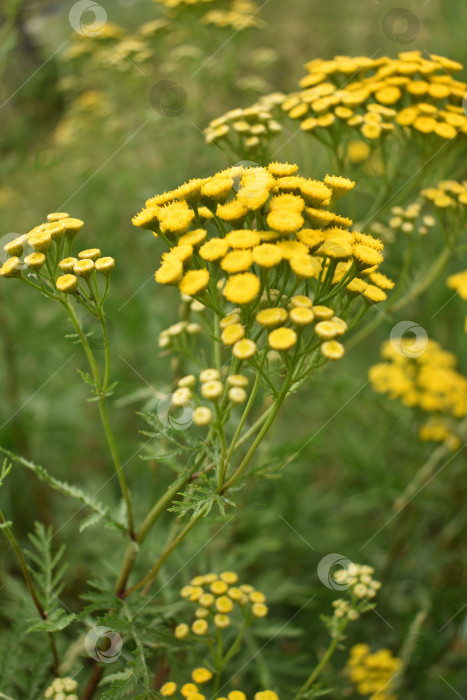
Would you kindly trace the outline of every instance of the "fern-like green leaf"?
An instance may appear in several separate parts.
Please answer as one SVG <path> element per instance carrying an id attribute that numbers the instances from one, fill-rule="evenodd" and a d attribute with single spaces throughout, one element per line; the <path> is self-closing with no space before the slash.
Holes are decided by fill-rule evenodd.
<path id="1" fill-rule="evenodd" d="M 91 510 L 97 515 L 104 520 L 107 525 L 126 533 L 125 524 L 111 517 L 109 508 L 105 506 L 93 496 L 88 494 L 79 487 L 57 479 L 50 474 L 45 468 L 11 452 L 0 446 L 0 450 L 7 455 L 14 461 L 24 466 L 36 474 L 42 480 L 48 483 L 54 489 L 78 501 Z M 95 524 L 95 521 L 84 526 L 87 527 L 91 524 Z"/>

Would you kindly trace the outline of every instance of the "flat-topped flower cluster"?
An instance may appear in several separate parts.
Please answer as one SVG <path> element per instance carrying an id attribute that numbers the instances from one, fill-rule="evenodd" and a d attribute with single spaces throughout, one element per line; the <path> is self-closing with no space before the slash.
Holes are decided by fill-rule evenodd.
<path id="1" fill-rule="evenodd" d="M 449 438 L 455 448 L 460 440 L 456 435 L 457 422 L 467 415 L 467 378 L 456 370 L 457 359 L 454 354 L 443 349 L 440 344 L 432 340 L 421 341 L 400 338 L 400 348 L 396 348 L 394 342 L 388 341 L 383 344 L 381 353 L 384 361 L 370 368 L 369 376 L 374 390 L 380 393 L 387 393 L 390 398 L 399 400 L 406 405 L 431 414 L 431 419 L 420 428 L 420 439 L 442 442 Z"/>
<path id="2" fill-rule="evenodd" d="M 295 346 L 305 351 L 318 344 L 327 359 L 340 359 L 344 350 L 336 340 L 348 327 L 339 314 L 348 310 L 356 298 L 363 298 L 368 304 L 383 301 L 394 283 L 378 271 L 383 259 L 383 242 L 369 235 L 351 230 L 352 220 L 333 211 L 335 202 L 354 187 L 354 181 L 330 174 L 322 181 L 299 176 L 297 165 L 275 162 L 266 167 L 233 167 L 206 178 L 192 180 L 171 191 L 152 197 L 133 219 L 134 225 L 151 230 L 168 247 L 154 276 L 157 282 L 166 285 L 177 285 L 182 293 L 197 300 L 214 311 L 220 319 L 220 341 L 227 346 L 232 346 L 234 356 L 243 361 L 255 356 L 261 335 L 268 330 L 267 346 L 283 353 Z M 323 304 L 332 301 L 332 307 Z"/>

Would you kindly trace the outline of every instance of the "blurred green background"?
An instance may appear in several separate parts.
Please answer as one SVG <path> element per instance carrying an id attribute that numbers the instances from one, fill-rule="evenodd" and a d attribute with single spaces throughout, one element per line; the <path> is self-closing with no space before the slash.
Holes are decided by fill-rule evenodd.
<path id="1" fill-rule="evenodd" d="M 134 488 L 139 518 L 150 505 L 165 476 L 162 467 L 139 460 L 142 401 L 124 400 L 137 390 L 170 392 L 169 358 L 157 348 L 158 333 L 176 320 L 177 296 L 158 289 L 152 280 L 159 253 L 150 234 L 131 226 L 131 218 L 152 194 L 234 164 L 242 158 L 205 144 L 202 132 L 210 120 L 237 106 L 246 107 L 264 93 L 295 90 L 306 60 L 338 54 L 395 56 L 399 50 L 420 49 L 467 63 L 467 5 L 459 0 L 410 1 L 268 0 L 258 12 L 265 26 L 240 32 L 203 26 L 195 14 L 178 20 L 151 43 L 152 57 L 140 63 L 123 58 L 117 67 L 97 70 L 89 60 L 63 60 L 77 40 L 67 17 L 72 3 L 4 0 L 0 15 L 0 176 L 0 237 L 2 243 L 42 222 L 49 211 L 66 211 L 86 222 L 80 237 L 83 247 L 96 246 L 118 260 L 107 307 L 112 329 L 113 376 L 118 384 L 110 409 L 128 479 Z M 282 412 L 282 423 L 258 457 L 293 456 L 279 480 L 260 481 L 243 493 L 232 523 L 195 559 L 195 569 L 238 568 L 262 590 L 270 591 L 277 628 L 305 605 L 293 623 L 263 651 L 286 698 L 289 685 L 304 677 L 327 638 L 318 616 L 336 595 L 321 585 L 315 572 L 320 558 L 332 551 L 373 566 L 384 584 L 377 609 L 351 628 L 350 641 L 390 647 L 396 654 L 416 614 L 424 608 L 428 616 L 404 683 L 403 698 L 439 700 L 467 694 L 467 619 L 465 615 L 465 477 L 463 452 L 456 456 L 399 515 L 392 504 L 434 448 L 418 441 L 419 419 L 412 411 L 373 393 L 366 379 L 369 366 L 378 360 L 380 344 L 398 319 L 413 319 L 460 358 L 460 369 L 467 373 L 462 301 L 454 298 L 433 318 L 433 312 L 452 297 L 442 282 L 395 319 L 390 317 L 337 365 L 328 366 Z M 80 349 L 64 336 L 71 331 L 59 309 L 13 279 L 0 284 L 1 363 L 0 444 L 48 468 L 55 476 L 86 487 L 117 508 L 118 494 L 116 479 L 106 485 L 111 470 L 96 411 L 75 371 L 85 365 Z M 123 545 L 109 531 L 77 535 L 76 505 L 51 492 L 18 465 L 2 490 L 2 506 L 22 541 L 37 518 L 54 526 L 57 543 L 66 542 L 72 560 L 64 598 L 73 610 L 92 571 L 111 577 L 119 562 L 108 553 Z M 132 33 L 143 23 L 163 16 L 159 4 L 148 0 L 102 2 L 109 21 Z M 319 178 L 329 166 L 324 154 L 301 136 L 289 141 L 285 133 L 277 140 L 277 159 L 298 161 L 305 175 Z M 179 109 L 172 117 L 158 110 L 157 87 L 164 79 L 179 84 Z M 215 531 L 211 520 L 189 539 L 175 559 L 173 568 Z M 419 22 L 395 29 L 384 24 L 388 11 L 401 7 Z M 18 574 L 13 555 L 0 540 L 5 583 Z M 159 550 L 159 542 L 148 541 L 146 567 Z M 436 254 L 435 245 L 427 240 L 420 262 Z M 336 673 L 344 665 L 346 653 L 336 656 Z M 180 584 L 192 575 L 191 569 L 178 576 Z M 451 272 L 463 269 L 453 260 Z"/>

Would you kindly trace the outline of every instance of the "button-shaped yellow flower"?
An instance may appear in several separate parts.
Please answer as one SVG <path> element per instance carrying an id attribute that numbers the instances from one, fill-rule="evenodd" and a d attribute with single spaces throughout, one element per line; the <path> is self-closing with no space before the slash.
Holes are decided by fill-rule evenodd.
<path id="1" fill-rule="evenodd" d="M 76 276 L 72 274 L 67 274 L 59 277 L 56 281 L 56 287 L 58 291 L 66 293 L 71 293 L 75 292 L 78 286 L 78 280 Z"/>
<path id="2" fill-rule="evenodd" d="M 268 340 L 268 344 L 272 349 L 280 351 L 287 351 L 295 345 L 297 341 L 297 334 L 292 328 L 281 327 L 274 330 L 269 333 Z"/>

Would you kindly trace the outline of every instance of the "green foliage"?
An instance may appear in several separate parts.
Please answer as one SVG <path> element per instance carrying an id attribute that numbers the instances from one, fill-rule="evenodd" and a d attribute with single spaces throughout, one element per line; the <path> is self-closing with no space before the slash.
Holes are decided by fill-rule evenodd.
<path id="1" fill-rule="evenodd" d="M 62 544 L 54 554 L 52 550 L 53 534 L 52 528 L 47 528 L 41 523 L 35 522 L 35 532 L 28 536 L 34 548 L 26 550 L 27 557 L 31 563 L 30 570 L 35 583 L 38 596 L 47 618 L 39 623 L 35 623 L 29 627 L 28 631 L 40 631 L 53 632 L 63 630 L 74 621 L 75 617 L 73 613 L 67 614 L 61 603 L 60 596 L 65 586 L 64 577 L 69 564 L 62 561 L 66 546 Z"/>

